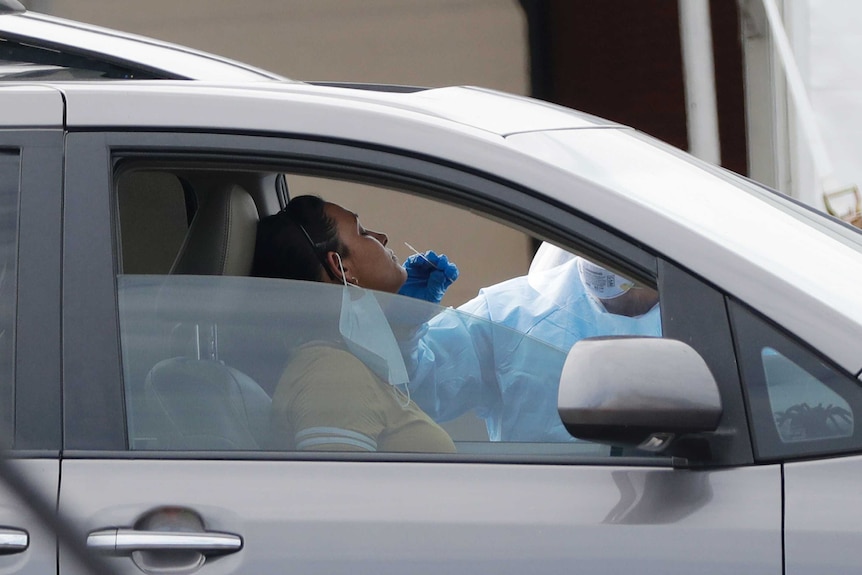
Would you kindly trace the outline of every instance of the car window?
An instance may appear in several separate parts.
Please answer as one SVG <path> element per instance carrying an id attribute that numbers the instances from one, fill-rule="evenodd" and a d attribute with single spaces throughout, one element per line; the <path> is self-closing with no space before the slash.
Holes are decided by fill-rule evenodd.
<path id="1" fill-rule="evenodd" d="M 799 365 L 770 347 L 762 349 L 761 356 L 770 406 L 775 418 L 775 424 L 781 441 L 785 443 L 831 438 L 848 437 L 853 435 L 853 415 L 847 402 L 833 390 Z"/>
<path id="2" fill-rule="evenodd" d="M 758 457 L 767 459 L 829 453 L 856 449 L 862 439 L 854 420 L 862 407 L 862 391 L 857 380 L 835 368 L 796 341 L 742 307 L 737 305 L 731 307 L 735 333 Z"/>
<path id="3" fill-rule="evenodd" d="M 169 171 L 147 170 L 119 178 L 120 274 L 117 279 L 128 436 L 130 449 L 178 451 L 354 451 L 599 456 L 610 454 L 610 448 L 572 439 L 560 420 L 556 406 L 560 373 L 569 348 L 581 338 L 608 335 L 662 335 L 657 290 L 614 271 L 612 260 L 600 263 L 548 242 L 539 242 L 515 227 L 394 189 L 304 174 L 286 175 L 291 198 L 316 192 L 356 213 L 363 228 L 385 230 L 397 265 L 412 256 L 415 266 L 433 265 L 442 251 L 461 265 L 459 278 L 437 302 L 420 292 L 395 294 L 336 283 L 253 276 L 251 264 L 259 215 L 278 211 L 277 190 L 267 177 L 183 173 L 179 179 Z M 394 203 L 406 206 L 398 223 L 381 215 Z M 165 222 L 154 231 L 132 223 L 141 220 Z M 472 231 L 459 237 L 448 232 L 453 226 Z M 479 245 L 478 260 L 469 259 L 470 249 Z M 160 265 L 143 266 L 152 256 Z M 535 256 L 528 246 L 542 244 Z"/>
<path id="4" fill-rule="evenodd" d="M 0 150 L 0 432 L 2 437 L 11 437 L 14 411 L 14 351 L 16 328 L 17 247 L 18 231 L 18 206 L 20 171 L 20 157 L 17 152 Z"/>
<path id="5" fill-rule="evenodd" d="M 184 187 L 180 177 L 162 172 L 141 170 L 130 172 L 120 180 L 117 192 L 122 259 L 120 264 L 124 274 L 168 274 L 185 238 L 196 205 L 196 196 Z"/>

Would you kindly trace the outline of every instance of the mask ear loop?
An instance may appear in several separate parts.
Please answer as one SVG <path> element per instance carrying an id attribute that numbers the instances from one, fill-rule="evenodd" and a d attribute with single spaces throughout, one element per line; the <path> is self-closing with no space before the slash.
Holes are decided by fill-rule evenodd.
<path id="1" fill-rule="evenodd" d="M 405 409 L 410 405 L 411 399 L 410 393 L 410 389 L 408 384 L 403 384 L 405 391 L 402 391 L 398 385 L 391 385 L 392 390 L 396 400 L 403 409 Z"/>
<path id="2" fill-rule="evenodd" d="M 338 262 L 339 269 L 341 273 L 342 281 L 345 287 L 350 286 L 356 287 L 360 287 L 357 278 L 353 277 L 353 282 L 347 282 L 346 278 L 346 274 L 343 267 L 341 256 L 338 252 L 334 252 Z"/>
<path id="3" fill-rule="evenodd" d="M 341 273 L 342 281 L 345 287 L 349 286 L 346 280 L 346 275 L 344 271 L 341 256 L 336 252 L 334 252 L 338 262 L 339 269 Z"/>

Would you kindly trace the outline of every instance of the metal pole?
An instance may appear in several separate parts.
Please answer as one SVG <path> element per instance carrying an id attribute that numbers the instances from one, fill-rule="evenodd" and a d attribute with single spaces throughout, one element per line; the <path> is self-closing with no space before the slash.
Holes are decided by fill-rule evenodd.
<path id="1" fill-rule="evenodd" d="M 720 147 L 711 26 L 708 0 L 678 0 L 681 33 L 681 42 L 685 83 L 689 145 L 689 152 L 706 161 L 717 165 L 721 163 Z"/>

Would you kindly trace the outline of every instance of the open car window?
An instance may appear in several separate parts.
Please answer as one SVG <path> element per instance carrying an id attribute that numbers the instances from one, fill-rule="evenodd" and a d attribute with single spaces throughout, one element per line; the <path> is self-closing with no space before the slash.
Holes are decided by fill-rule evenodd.
<path id="1" fill-rule="evenodd" d="M 147 450 L 301 450 L 295 437 L 303 431 L 279 420 L 277 400 L 286 393 L 299 402 L 297 395 L 318 393 L 311 389 L 285 391 L 284 386 L 304 386 L 309 364 L 295 359 L 322 349 L 327 362 L 345 353 L 357 357 L 341 380 L 320 389 L 319 396 L 307 404 L 329 412 L 321 420 L 356 417 L 350 411 L 363 408 L 341 400 L 365 367 L 380 383 L 379 391 L 403 405 L 413 403 L 446 428 L 447 423 L 469 414 L 484 423 L 470 427 L 462 423 L 448 430 L 460 451 L 484 448 L 474 445 L 494 439 L 531 444 L 514 450 L 542 450 L 534 444 L 571 443 L 569 452 L 604 453 L 605 447 L 578 445 L 566 432 L 556 412 L 556 391 L 566 351 L 513 329 L 466 313 L 406 297 L 316 282 L 238 277 L 125 275 L 118 278 L 130 447 Z M 504 405 L 495 381 L 483 376 L 508 367 L 495 364 L 501 348 L 530 360 L 536 369 L 521 382 L 519 409 Z M 403 369 L 414 382 L 409 385 L 390 384 L 391 374 Z M 296 418 L 317 421 L 298 408 L 287 412 Z M 358 322 L 353 331 L 344 323 Z M 385 346 L 388 337 L 395 347 Z"/>
<path id="2" fill-rule="evenodd" d="M 118 294 L 128 445 L 131 450 L 294 453 L 307 450 L 484 454 L 524 457 L 563 455 L 593 457 L 610 455 L 611 448 L 574 439 L 564 428 L 556 408 L 560 376 L 569 348 L 583 338 L 613 335 L 662 335 L 657 290 L 589 263 L 584 257 L 545 241 L 535 256 L 529 246 L 538 244 L 517 224 L 386 186 L 311 173 L 286 173 L 291 198 L 312 194 L 356 212 L 364 228 L 388 233 L 386 248 L 399 263 L 411 254 L 404 240 L 423 251 L 430 248 L 456 262 L 462 272 L 437 305 L 421 299 L 329 283 L 251 277 L 256 231 L 261 215 L 279 211 L 275 174 L 194 170 L 180 165 L 159 170 L 137 165 L 118 180 L 117 201 Z M 391 206 L 404 206 L 402 217 L 392 218 Z M 461 236 L 446 232 L 454 228 L 470 232 Z"/>

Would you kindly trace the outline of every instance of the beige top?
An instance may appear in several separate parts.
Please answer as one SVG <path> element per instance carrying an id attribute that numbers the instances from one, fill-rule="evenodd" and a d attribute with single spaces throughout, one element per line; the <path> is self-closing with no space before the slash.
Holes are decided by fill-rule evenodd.
<path id="1" fill-rule="evenodd" d="M 380 380 L 358 359 L 347 351 L 324 344 L 312 344 L 299 349 L 289 361 L 273 397 L 273 435 L 278 446 L 292 450 L 363 451 L 455 453 L 455 446 L 448 434 L 412 401 L 404 407 L 407 397 L 390 385 Z"/>

